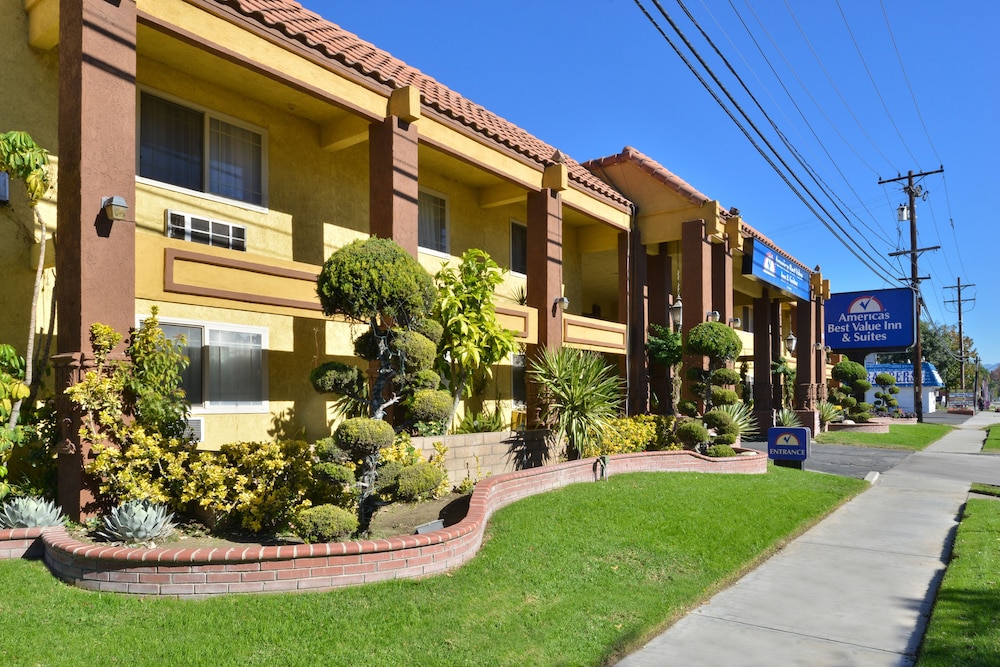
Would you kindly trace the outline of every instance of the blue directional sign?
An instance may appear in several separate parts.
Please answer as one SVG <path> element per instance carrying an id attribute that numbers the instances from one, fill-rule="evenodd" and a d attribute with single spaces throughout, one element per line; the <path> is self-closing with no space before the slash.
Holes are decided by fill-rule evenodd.
<path id="1" fill-rule="evenodd" d="M 908 288 L 832 294 L 825 304 L 824 326 L 825 330 L 825 342 L 833 351 L 858 350 L 885 351 L 903 350 L 913 346 L 916 340 L 916 300 L 914 292 Z"/>
<path id="2" fill-rule="evenodd" d="M 810 300 L 810 279 L 811 275 L 809 271 L 783 255 L 776 249 L 759 239 L 749 239 L 744 246 L 744 263 L 742 269 L 743 274 L 747 275 L 787 292 L 794 296 L 806 301 Z"/>
<path id="3" fill-rule="evenodd" d="M 805 461 L 809 454 L 810 432 L 808 428 L 798 427 L 770 427 L 768 431 L 768 456 L 770 460 L 797 461 Z"/>

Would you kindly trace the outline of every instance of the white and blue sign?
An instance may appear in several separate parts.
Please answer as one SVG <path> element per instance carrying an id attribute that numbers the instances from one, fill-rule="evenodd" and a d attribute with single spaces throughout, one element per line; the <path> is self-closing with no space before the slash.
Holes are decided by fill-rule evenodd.
<path id="1" fill-rule="evenodd" d="M 825 303 L 825 342 L 833 351 L 856 350 L 887 351 L 902 350 L 912 347 L 916 340 L 916 300 L 914 292 L 909 287 L 865 292 L 853 292 L 833 294 Z"/>
<path id="2" fill-rule="evenodd" d="M 743 273 L 784 291 L 807 302 L 810 298 L 810 281 L 811 275 L 809 271 L 783 255 L 776 249 L 759 239 L 751 239 L 746 242 L 744 258 Z"/>
<path id="3" fill-rule="evenodd" d="M 768 457 L 772 460 L 795 461 L 805 461 L 809 455 L 810 433 L 809 428 L 797 427 L 770 427 L 768 431 Z"/>

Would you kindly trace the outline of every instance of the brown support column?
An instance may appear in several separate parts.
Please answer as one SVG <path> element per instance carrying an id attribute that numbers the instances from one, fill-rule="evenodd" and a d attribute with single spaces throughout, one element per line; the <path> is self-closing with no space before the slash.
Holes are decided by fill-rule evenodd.
<path id="1" fill-rule="evenodd" d="M 720 312 L 720 321 L 726 325 L 733 316 L 733 257 L 728 241 L 711 244 L 712 256 L 712 309 Z"/>
<path id="2" fill-rule="evenodd" d="M 827 353 L 825 347 L 825 338 L 824 334 L 825 324 L 825 305 L 822 296 L 817 296 L 815 298 L 816 308 L 815 333 L 817 342 L 822 343 L 824 347 L 819 351 L 815 358 L 815 372 L 814 377 L 817 384 L 817 401 L 823 401 L 827 400 L 828 387 L 826 366 L 827 360 Z"/>
<path id="3" fill-rule="evenodd" d="M 58 242 L 56 246 L 58 329 L 56 368 L 56 394 L 61 397 L 64 389 L 78 380 L 91 355 L 89 327 L 98 321 L 124 333 L 135 325 L 135 209 L 136 117 L 135 94 L 136 50 L 136 6 L 134 2 L 111 3 L 104 0 L 81 0 L 60 4 Z M 61 435 L 58 459 L 58 496 L 63 509 L 73 521 L 92 510 L 93 492 L 84 477 L 83 466 L 89 456 L 89 444 L 78 439 L 79 419 L 63 397 L 57 406 Z M 129 207 L 126 220 L 112 222 L 102 211 L 103 197 L 122 196 Z"/>
<path id="4" fill-rule="evenodd" d="M 772 351 L 772 329 L 773 324 L 772 305 L 768 290 L 764 289 L 761 297 L 753 300 L 754 339 L 754 382 L 753 387 L 754 409 L 762 434 L 766 436 L 766 429 L 773 425 L 773 404 L 772 377 L 770 369 L 773 360 Z"/>
<path id="5" fill-rule="evenodd" d="M 561 194 L 552 189 L 544 189 L 539 192 L 528 192 L 527 201 L 527 305 L 537 310 L 538 324 L 538 343 L 527 347 L 527 361 L 537 358 L 540 348 L 556 349 L 562 345 L 562 309 L 554 306 L 555 299 L 562 296 L 563 268 L 562 216 Z M 540 426 L 538 395 L 538 386 L 529 379 L 527 386 L 528 420 L 531 428 Z"/>
<path id="6" fill-rule="evenodd" d="M 816 339 L 815 312 L 815 301 L 809 300 L 797 300 L 797 312 L 796 332 L 798 336 L 797 349 L 796 393 L 794 402 L 796 409 L 811 410 L 815 409 L 815 359 L 817 352 L 815 348 Z"/>
<path id="7" fill-rule="evenodd" d="M 648 307 L 648 268 L 646 252 L 636 228 L 632 232 L 619 232 L 619 308 L 618 321 L 627 325 L 627 352 L 620 365 L 627 380 L 627 394 L 626 409 L 628 415 L 643 414 L 649 412 L 649 367 L 646 351 L 647 334 L 649 318 Z"/>
<path id="8" fill-rule="evenodd" d="M 683 313 L 682 331 L 685 336 L 691 329 L 705 321 L 705 314 L 712 309 L 712 245 L 706 236 L 706 226 L 704 220 L 683 222 L 681 247 L 682 257 L 682 291 Z M 707 369 L 707 360 L 703 357 L 686 356 L 683 362 L 683 369 L 694 368 Z M 698 398 L 691 392 L 690 385 L 685 376 L 682 397 L 693 400 Z"/>
<path id="9" fill-rule="evenodd" d="M 668 310 L 673 302 L 671 284 L 672 267 L 671 259 L 666 250 L 668 244 L 660 243 L 658 254 L 647 256 L 648 272 L 648 320 L 650 324 L 656 324 L 670 330 L 671 324 Z M 657 414 L 667 414 L 666 410 L 670 402 L 670 387 L 667 368 L 661 365 L 648 363 L 651 393 L 658 399 Z"/>
<path id="10" fill-rule="evenodd" d="M 418 134 L 416 124 L 390 115 L 382 123 L 372 123 L 369 130 L 370 212 L 370 232 L 372 236 L 392 239 L 415 258 L 418 252 Z"/>

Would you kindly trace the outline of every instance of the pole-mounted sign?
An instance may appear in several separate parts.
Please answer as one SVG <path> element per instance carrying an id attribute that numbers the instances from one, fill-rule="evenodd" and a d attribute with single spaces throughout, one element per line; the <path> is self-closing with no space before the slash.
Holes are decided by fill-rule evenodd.
<path id="1" fill-rule="evenodd" d="M 825 343 L 835 352 L 854 350 L 891 351 L 908 349 L 916 343 L 916 297 L 914 291 L 908 288 L 893 289 L 862 292 L 853 292 L 832 294 L 825 304 Z"/>

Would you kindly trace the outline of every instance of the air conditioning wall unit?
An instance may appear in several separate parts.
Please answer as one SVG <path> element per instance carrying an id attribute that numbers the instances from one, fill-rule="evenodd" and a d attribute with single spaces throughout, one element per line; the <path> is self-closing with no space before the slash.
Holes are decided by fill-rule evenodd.
<path id="1" fill-rule="evenodd" d="M 183 436 L 189 440 L 196 443 L 202 443 L 204 440 L 204 422 L 203 418 L 190 418 L 185 420 L 186 426 Z"/>

